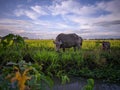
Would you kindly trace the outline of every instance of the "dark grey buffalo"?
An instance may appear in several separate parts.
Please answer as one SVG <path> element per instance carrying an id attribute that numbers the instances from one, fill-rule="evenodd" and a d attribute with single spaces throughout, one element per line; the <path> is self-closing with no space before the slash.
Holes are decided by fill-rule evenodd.
<path id="1" fill-rule="evenodd" d="M 76 34 L 75 33 L 71 34 L 66 34 L 62 33 L 58 35 L 55 40 L 54 43 L 56 47 L 56 51 L 59 51 L 61 47 L 62 48 L 64 52 L 65 50 L 65 48 L 69 48 L 73 47 L 75 52 L 77 47 L 79 49 L 80 49 L 82 45 L 82 41 L 83 41 L 81 37 L 80 37 Z"/>
<path id="2" fill-rule="evenodd" d="M 110 42 L 104 41 L 102 43 L 102 49 L 105 50 L 110 50 Z"/>

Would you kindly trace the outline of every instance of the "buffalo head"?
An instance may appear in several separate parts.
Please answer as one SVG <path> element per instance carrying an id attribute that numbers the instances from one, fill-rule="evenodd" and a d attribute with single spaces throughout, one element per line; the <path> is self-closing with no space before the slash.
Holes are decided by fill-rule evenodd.
<path id="1" fill-rule="evenodd" d="M 62 41 L 53 41 L 53 42 L 55 45 L 56 50 L 58 53 L 62 44 Z"/>

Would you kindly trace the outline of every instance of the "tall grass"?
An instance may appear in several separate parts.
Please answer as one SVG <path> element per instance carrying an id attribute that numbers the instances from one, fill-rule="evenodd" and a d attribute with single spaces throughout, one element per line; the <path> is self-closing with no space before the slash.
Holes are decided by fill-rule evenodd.
<path id="1" fill-rule="evenodd" d="M 3 50 L 2 46 L 0 44 L 0 54 L 1 62 L 0 65 L 2 65 L 1 63 L 5 63 L 10 61 L 14 61 L 14 62 L 22 60 L 25 55 L 27 55 L 33 59 L 35 63 L 42 66 L 42 71 L 43 73 L 52 77 L 57 77 L 62 78 L 62 75 L 66 76 L 66 75 L 90 77 L 93 78 L 99 78 L 106 79 L 107 77 L 107 81 L 115 82 L 119 82 L 120 80 L 120 66 L 119 68 L 120 62 L 120 54 L 119 56 L 120 50 L 120 40 L 106 40 L 109 41 L 111 44 L 111 52 L 103 51 L 101 48 L 101 43 L 97 43 L 97 42 L 101 42 L 103 40 L 84 40 L 83 42 L 82 49 L 81 49 L 78 51 L 74 52 L 73 48 L 67 49 L 66 48 L 66 52 L 63 52 L 61 49 L 60 53 L 58 53 L 55 51 L 55 47 L 53 43 L 53 40 L 26 40 L 27 47 L 19 48 L 15 48 L 15 46 L 11 47 L 10 47 L 7 49 Z M 108 72 L 108 71 L 113 74 L 111 76 L 109 73 L 104 73 L 107 72 Z M 116 72 L 118 73 L 115 73 Z"/>

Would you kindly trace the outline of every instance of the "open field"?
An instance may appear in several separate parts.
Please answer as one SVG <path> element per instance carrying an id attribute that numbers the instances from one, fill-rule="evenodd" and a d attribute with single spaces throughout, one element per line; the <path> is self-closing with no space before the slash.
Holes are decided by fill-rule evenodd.
<path id="1" fill-rule="evenodd" d="M 39 73 L 43 76 L 50 76 L 48 77 L 53 78 L 55 77 L 60 79 L 62 83 L 64 83 L 70 79 L 67 77 L 72 77 L 76 76 L 79 77 L 83 77 L 97 79 L 101 79 L 107 81 L 105 82 L 109 82 L 120 83 L 120 40 L 106 40 L 104 41 L 109 41 L 111 44 L 111 52 L 101 50 L 101 43 L 97 43 L 104 40 L 84 40 L 83 42 L 82 49 L 79 51 L 74 52 L 72 48 L 68 49 L 66 49 L 66 52 L 62 52 L 62 49 L 60 53 L 55 52 L 54 43 L 53 45 L 53 40 L 25 40 L 26 45 L 21 47 L 16 46 L 14 45 L 6 47 L 8 48 L 3 48 L 1 44 L 0 47 L 0 72 L 3 77 L 4 77 L 11 73 L 14 66 L 19 66 L 21 62 L 20 61 L 26 61 L 26 63 L 24 62 L 22 63 L 21 67 L 24 67 L 24 69 L 31 66 Z M 7 62 L 12 62 L 17 63 L 17 65 L 13 64 L 11 67 L 5 66 Z M 33 75 L 34 73 L 30 72 L 29 75 Z M 25 66 L 24 65 L 24 64 L 28 66 L 27 67 Z M 36 75 L 40 76 L 39 75 L 35 73 Z M 31 83 L 27 83 L 28 85 Z M 1 80 L 0 82 L 1 84 Z"/>

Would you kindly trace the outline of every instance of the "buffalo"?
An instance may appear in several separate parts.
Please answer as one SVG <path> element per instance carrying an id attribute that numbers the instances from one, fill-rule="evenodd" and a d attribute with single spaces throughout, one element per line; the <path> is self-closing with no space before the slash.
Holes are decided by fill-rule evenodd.
<path id="1" fill-rule="evenodd" d="M 104 41 L 102 43 L 102 49 L 106 51 L 110 51 L 110 42 Z"/>
<path id="2" fill-rule="evenodd" d="M 56 37 L 55 41 L 53 41 L 56 47 L 56 51 L 60 52 L 59 51 L 61 47 L 62 48 L 64 52 L 65 50 L 65 48 L 69 48 L 73 47 L 75 52 L 77 47 L 79 50 L 82 46 L 82 41 L 83 41 L 82 37 L 80 37 L 76 34 L 74 33 L 70 34 L 66 34 L 62 33 L 60 34 Z"/>

